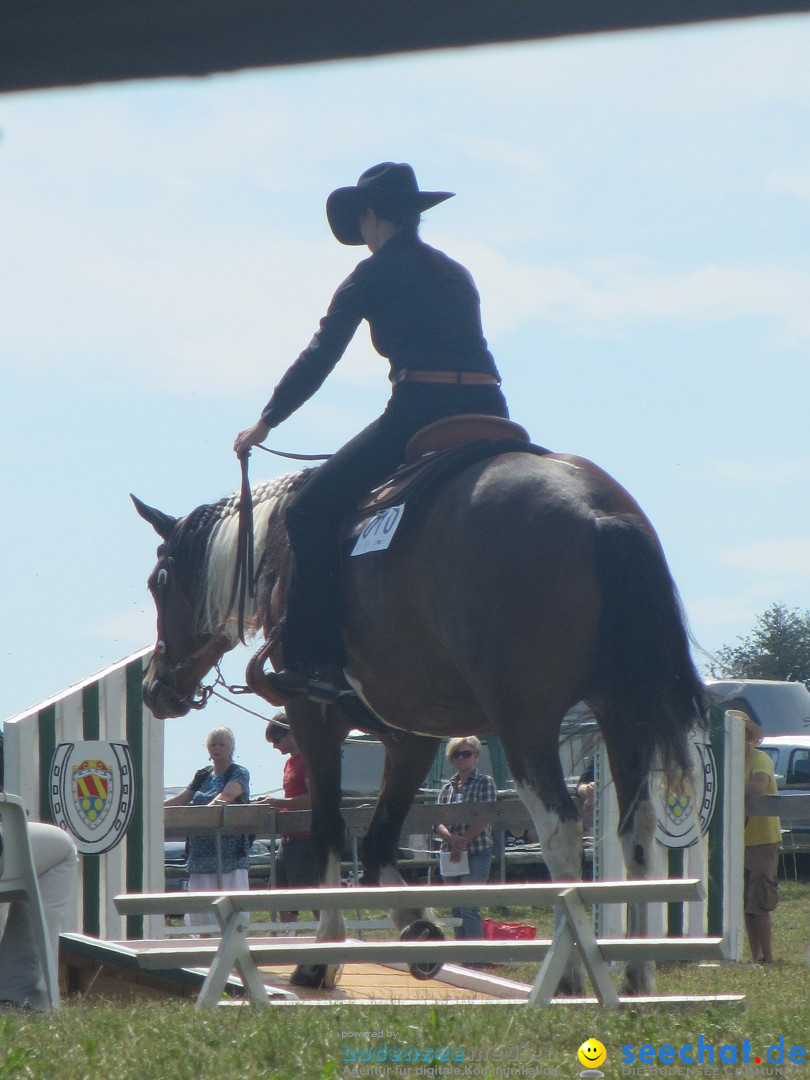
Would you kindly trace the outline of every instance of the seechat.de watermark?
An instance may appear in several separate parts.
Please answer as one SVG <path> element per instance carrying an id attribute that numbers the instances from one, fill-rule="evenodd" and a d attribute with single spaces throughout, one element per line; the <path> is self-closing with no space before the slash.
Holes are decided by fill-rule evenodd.
<path id="1" fill-rule="evenodd" d="M 748 1037 L 740 1043 L 727 1043 L 715 1044 L 706 1040 L 701 1034 L 696 1041 L 677 1045 L 664 1042 L 657 1045 L 646 1043 L 640 1045 L 626 1044 L 619 1049 L 620 1067 L 622 1076 L 688 1076 L 717 1077 L 744 1076 L 754 1078 L 758 1076 L 784 1075 L 786 1067 L 804 1065 L 807 1059 L 807 1050 L 803 1045 L 786 1043 L 784 1036 L 780 1036 L 775 1042 L 763 1048 L 753 1047 Z"/>

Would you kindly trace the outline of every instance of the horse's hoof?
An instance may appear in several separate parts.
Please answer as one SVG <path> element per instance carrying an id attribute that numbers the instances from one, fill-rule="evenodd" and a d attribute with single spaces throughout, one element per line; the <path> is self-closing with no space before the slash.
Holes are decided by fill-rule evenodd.
<path id="1" fill-rule="evenodd" d="M 313 965 L 298 965 L 290 976 L 289 982 L 293 985 L 317 989 L 334 989 L 339 980 L 343 965 Z"/>
<path id="2" fill-rule="evenodd" d="M 655 979 L 653 975 L 643 975 L 626 973 L 620 985 L 619 992 L 620 996 L 635 997 L 645 997 L 654 996 L 657 991 Z"/>
<path id="3" fill-rule="evenodd" d="M 651 996 L 656 994 L 655 965 L 654 961 L 638 961 L 634 963 L 628 963 L 625 968 L 619 992 L 623 996 Z"/>
<path id="4" fill-rule="evenodd" d="M 585 980 L 582 970 L 577 966 L 571 966 L 562 974 L 554 996 L 578 998 L 584 996 L 585 992 Z"/>
<path id="5" fill-rule="evenodd" d="M 417 919 L 402 930 L 400 937 L 400 941 L 417 940 L 445 940 L 445 936 L 440 927 L 425 919 Z M 434 979 L 442 969 L 444 963 L 425 961 L 420 963 L 412 963 L 408 965 L 410 974 L 417 980 L 424 981 Z"/>
<path id="6" fill-rule="evenodd" d="M 343 969 L 343 965 L 334 964 L 327 965 L 322 985 L 324 989 L 333 990 L 337 985 L 341 977 Z"/>

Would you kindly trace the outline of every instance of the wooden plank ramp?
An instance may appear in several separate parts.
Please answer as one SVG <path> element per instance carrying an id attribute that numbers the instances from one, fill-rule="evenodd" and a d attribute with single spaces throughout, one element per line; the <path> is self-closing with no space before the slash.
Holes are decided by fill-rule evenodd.
<path id="1" fill-rule="evenodd" d="M 137 965 L 150 970 L 207 965 L 209 970 L 198 999 L 197 1008 L 217 1007 L 235 968 L 255 1005 L 266 1007 L 280 999 L 293 1000 L 296 995 L 276 989 L 270 997 L 261 970 L 272 965 L 308 964 L 338 966 L 444 963 L 439 981 L 447 981 L 456 964 L 464 964 L 463 974 L 486 964 L 532 962 L 541 963 L 527 998 L 514 998 L 539 1008 L 554 1003 L 556 989 L 569 961 L 579 958 L 602 1006 L 616 1009 L 627 1002 L 619 996 L 610 973 L 611 960 L 723 960 L 726 944 L 723 938 L 689 938 L 596 939 L 584 902 L 622 903 L 660 899 L 678 903 L 704 897 L 703 884 L 697 879 L 608 882 L 573 882 L 489 885 L 337 888 L 251 892 L 120 895 L 114 900 L 121 913 L 179 914 L 202 909 L 212 913 L 221 930 L 220 940 L 140 948 Z M 263 942 L 252 935 L 249 911 L 359 908 L 434 906 L 496 903 L 554 907 L 557 919 L 552 941 L 532 940 L 422 940 L 316 941 L 284 936 Z M 721 998 L 699 996 L 683 999 L 698 1004 Z M 663 1004 L 660 997 L 646 997 L 650 1004 Z M 638 1006 L 642 997 L 628 999 Z"/>
<path id="2" fill-rule="evenodd" d="M 220 939 L 190 937 L 182 943 L 192 961 L 169 969 L 153 965 L 161 950 L 176 953 L 177 939 L 105 941 L 79 934 L 62 934 L 60 941 L 60 973 L 67 992 L 98 999 L 131 999 L 141 997 L 197 997 L 218 947 Z M 388 1002 L 400 1004 L 484 1003 L 525 1004 L 531 991 L 531 985 L 504 978 L 492 972 L 474 970 L 446 964 L 438 978 L 425 982 L 412 977 L 404 964 L 368 963 L 345 965 L 338 985 L 332 990 L 294 986 L 288 981 L 295 965 L 274 963 L 256 965 L 274 1004 L 378 1004 Z M 231 977 L 221 1004 L 240 1004 L 248 1000 L 238 977 Z M 258 949 L 271 949 L 288 939 L 255 937 L 249 940 Z M 296 937 L 295 943 L 312 944 L 314 938 Z"/>
<path id="3" fill-rule="evenodd" d="M 480 1005 L 527 1005 L 533 986 L 504 977 L 495 970 L 475 970 L 447 963 L 437 978 L 427 982 L 414 979 L 402 963 L 355 963 L 344 966 L 338 985 L 332 990 L 292 986 L 289 981 L 293 964 L 258 964 L 259 972 L 275 1007 L 295 1004 L 308 1006 L 394 1004 L 403 1005 L 451 1004 Z M 210 969 L 203 957 L 212 958 L 219 943 L 217 938 L 190 938 L 184 943 L 200 965 L 170 969 L 141 966 L 147 955 L 154 959 L 159 950 L 175 951 L 177 940 L 105 941 L 79 934 L 62 934 L 60 952 L 60 977 L 67 992 L 98 1000 L 132 1000 L 140 998 L 196 998 Z M 705 1006 L 708 1002 L 734 1004 L 744 1001 L 742 995 L 713 995 L 702 998 L 693 996 L 665 995 L 641 998 L 619 997 L 622 1006 Z M 241 1005 L 249 1001 L 239 978 L 231 977 L 220 1005 Z M 551 1004 L 598 1006 L 598 998 L 592 996 L 552 1000 Z M 258 950 L 278 947 L 279 938 L 250 938 Z M 297 936 L 296 943 L 304 945 L 314 940 Z"/>

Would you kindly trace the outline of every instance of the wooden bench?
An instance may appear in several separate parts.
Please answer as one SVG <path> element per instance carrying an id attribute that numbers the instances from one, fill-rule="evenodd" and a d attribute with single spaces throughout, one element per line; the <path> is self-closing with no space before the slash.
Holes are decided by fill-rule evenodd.
<path id="1" fill-rule="evenodd" d="M 252 1003 L 271 1004 L 257 964 L 340 964 L 366 962 L 542 962 L 527 1002 L 537 1007 L 549 1005 L 568 962 L 578 954 L 590 978 L 601 1006 L 615 1009 L 620 1003 L 607 966 L 614 960 L 695 960 L 724 958 L 723 938 L 656 938 L 596 940 L 585 903 L 685 902 L 703 899 L 704 889 L 697 878 L 655 881 L 549 883 L 282 890 L 221 893 L 173 893 L 116 896 L 115 904 L 121 914 L 182 914 L 212 910 L 222 930 L 220 942 L 179 944 L 171 948 L 148 949 L 138 952 L 138 962 L 144 969 L 211 965 L 197 1003 L 198 1007 L 215 1007 L 234 967 L 238 971 Z M 484 941 L 378 941 L 316 942 L 282 938 L 271 944 L 252 945 L 248 935 L 251 911 L 280 910 L 476 906 L 484 904 L 511 906 L 554 907 L 558 915 L 552 940 Z"/>

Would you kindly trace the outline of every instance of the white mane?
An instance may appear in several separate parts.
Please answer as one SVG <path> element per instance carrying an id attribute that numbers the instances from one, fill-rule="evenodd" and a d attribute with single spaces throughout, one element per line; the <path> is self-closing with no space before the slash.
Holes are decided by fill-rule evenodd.
<path id="1" fill-rule="evenodd" d="M 207 547 L 207 561 L 206 574 L 207 588 L 202 615 L 204 621 L 202 629 L 211 632 L 221 629 L 231 644 L 235 645 L 238 640 L 238 621 L 236 605 L 232 605 L 234 575 L 236 566 L 239 519 L 239 496 L 235 495 L 221 504 L 219 519 L 213 526 Z M 278 509 L 294 486 L 292 482 L 301 474 L 297 473 L 274 478 L 253 487 L 254 563 L 256 570 L 260 566 L 268 534 L 268 524 L 273 513 Z M 257 614 L 257 600 L 248 598 L 245 605 L 245 627 L 252 636 L 259 630 Z"/>

